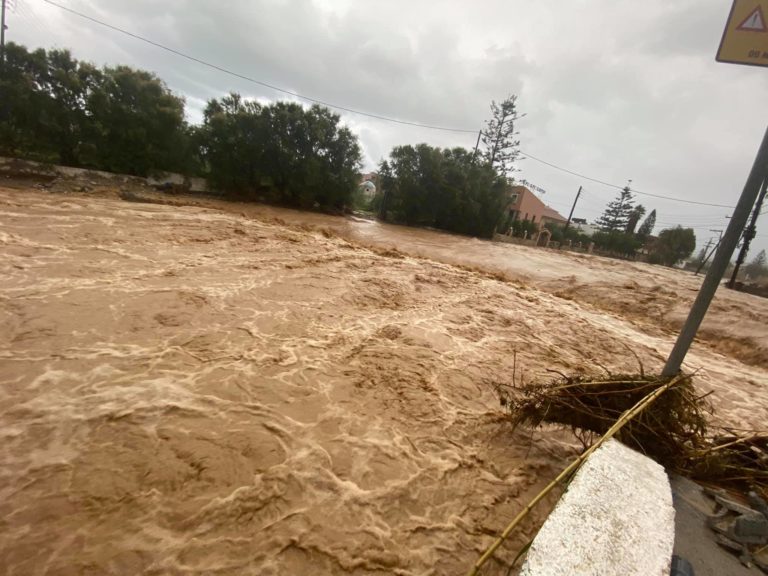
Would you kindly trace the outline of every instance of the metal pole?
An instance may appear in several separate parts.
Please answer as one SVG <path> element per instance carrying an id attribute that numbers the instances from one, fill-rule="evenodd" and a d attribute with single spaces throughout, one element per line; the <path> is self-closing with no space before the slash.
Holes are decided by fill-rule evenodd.
<path id="1" fill-rule="evenodd" d="M 766 194 L 766 188 L 768 188 L 768 174 L 764 180 L 760 194 L 754 207 L 751 220 L 749 225 L 744 231 L 744 238 L 741 249 L 737 258 L 731 278 L 727 286 L 733 290 L 739 270 L 745 260 L 752 240 L 755 236 L 756 232 L 756 223 L 759 216 L 763 200 Z"/>
<path id="2" fill-rule="evenodd" d="M 766 130 L 751 170 L 722 240 L 682 329 L 669 356 L 662 372 L 663 376 L 673 376 L 679 372 L 683 361 L 723 276 L 749 216 L 750 211 L 758 195 L 762 182 L 768 172 L 768 128 Z"/>
<path id="3" fill-rule="evenodd" d="M 564 227 L 564 231 L 567 231 L 571 222 L 574 210 L 577 202 L 579 198 L 582 191 L 582 186 L 580 186 L 576 196 L 570 212 L 569 215 L 568 219 Z"/>

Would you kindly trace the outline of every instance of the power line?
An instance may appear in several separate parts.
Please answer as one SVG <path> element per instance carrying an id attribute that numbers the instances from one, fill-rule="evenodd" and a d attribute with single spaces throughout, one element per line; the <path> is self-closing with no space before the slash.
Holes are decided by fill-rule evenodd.
<path id="1" fill-rule="evenodd" d="M 701 229 L 699 230 L 709 229 L 714 225 L 719 225 L 723 223 L 699 224 L 691 224 L 683 222 L 672 222 L 662 221 L 664 222 L 657 221 L 655 225 L 662 226 L 680 226 L 684 228 Z"/>
<path id="2" fill-rule="evenodd" d="M 407 121 L 366 112 L 331 103 L 311 97 L 267 83 L 190 55 L 160 43 L 118 27 L 57 3 L 50 0 L 42 0 L 48 4 L 87 20 L 146 43 L 178 56 L 243 80 L 304 100 L 331 108 L 359 115 L 399 124 L 443 131 L 476 134 L 476 129 L 471 130 L 431 125 Z"/>
<path id="3" fill-rule="evenodd" d="M 681 216 L 676 214 L 671 214 L 664 212 L 658 215 L 661 220 L 675 220 L 679 222 L 684 222 L 702 224 L 713 224 L 717 223 L 721 224 L 728 218 L 724 216 L 722 217 L 712 216 L 701 218 Z"/>
<path id="4" fill-rule="evenodd" d="M 699 227 L 723 224 L 725 217 L 719 218 L 714 215 L 688 216 L 679 216 L 662 211 L 660 215 L 665 220 L 657 220 L 657 224 L 664 225 L 682 225 L 692 227 Z M 577 211 L 580 214 L 586 214 L 599 215 L 604 212 L 604 202 L 602 208 L 595 205 L 580 205 Z M 560 200 L 549 203 L 558 205 L 566 209 L 570 207 L 565 201 Z M 583 192 L 582 198 L 585 196 Z"/>
<path id="5" fill-rule="evenodd" d="M 616 188 L 621 190 L 623 187 L 597 179 L 572 171 L 536 157 L 520 149 L 520 154 L 524 156 L 556 169 L 584 179 L 604 185 L 610 187 Z"/>
<path id="6" fill-rule="evenodd" d="M 689 221 L 701 221 L 718 219 L 722 219 L 726 217 L 726 215 L 713 214 L 708 211 L 705 213 L 696 214 L 689 211 L 684 213 L 670 212 L 666 210 L 662 210 L 664 216 L 677 219 Z M 599 206 L 603 207 L 610 201 L 603 196 L 597 195 L 592 191 L 586 196 L 588 204 L 591 200 L 593 208 Z M 603 208 L 600 209 L 602 213 Z"/>
<path id="7" fill-rule="evenodd" d="M 716 225 L 723 225 L 725 218 L 718 219 L 714 216 L 688 217 L 685 216 L 677 217 L 673 214 L 661 213 L 662 220 L 657 220 L 657 224 L 662 225 L 681 225 L 689 227 L 702 227 Z M 584 206 L 580 205 L 577 211 L 580 214 L 600 215 L 604 212 L 604 208 L 600 208 L 596 206 Z M 563 200 L 547 202 L 553 206 L 558 206 L 566 209 L 571 207 Z"/>
<path id="8" fill-rule="evenodd" d="M 521 150 L 520 153 L 524 156 L 551 167 L 569 174 L 616 189 L 622 190 L 624 186 L 617 185 L 581 174 L 533 156 Z M 637 194 L 673 201 L 690 204 L 714 207 L 734 208 L 732 205 L 727 205 L 694 201 L 650 193 L 632 189 L 631 191 Z"/>

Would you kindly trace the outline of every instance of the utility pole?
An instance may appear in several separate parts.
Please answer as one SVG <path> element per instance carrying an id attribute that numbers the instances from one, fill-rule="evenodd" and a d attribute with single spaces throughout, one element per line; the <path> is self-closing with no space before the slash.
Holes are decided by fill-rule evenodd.
<path id="1" fill-rule="evenodd" d="M 582 191 L 582 186 L 580 186 L 574 201 L 567 221 L 564 227 L 564 231 L 567 231 L 570 225 L 575 207 L 578 200 Z"/>
<path id="2" fill-rule="evenodd" d="M 712 237 L 708 242 L 707 246 L 705 249 L 705 257 L 699 265 L 694 275 L 697 276 L 701 270 L 707 263 L 711 257 L 719 247 L 722 240 L 723 230 L 718 230 L 710 229 L 711 232 L 715 232 L 719 233 L 719 237 L 717 242 L 711 252 L 706 253 L 708 248 L 711 243 Z"/>
<path id="3" fill-rule="evenodd" d="M 669 356 L 662 372 L 663 376 L 674 376 L 680 371 L 682 363 L 724 274 L 734 250 L 744 229 L 752 207 L 757 199 L 760 189 L 768 175 L 768 129 L 766 129 L 751 170 L 722 240 L 682 329 Z"/>
<path id="4" fill-rule="evenodd" d="M 738 272 L 745 260 L 752 240 L 756 234 L 756 224 L 768 186 L 768 174 L 766 174 L 759 196 L 753 210 L 751 221 L 743 233 L 743 241 L 741 249 L 737 258 L 731 278 L 727 286 L 732 289 L 734 288 Z"/>
<path id="5" fill-rule="evenodd" d="M 2 0 L 2 6 L 0 10 L 0 78 L 4 78 L 5 58 L 5 32 L 6 26 L 5 22 L 6 16 L 6 6 L 7 0 Z"/>
<path id="6" fill-rule="evenodd" d="M 712 255 L 716 252 L 719 247 L 722 240 L 722 236 L 717 242 L 711 252 L 708 253 L 703 261 L 699 266 L 696 271 L 695 276 L 697 276 L 701 270 L 707 263 Z"/>
<path id="7" fill-rule="evenodd" d="M 474 149 L 472 160 L 472 164 L 476 163 L 475 162 L 479 146 L 480 141 L 482 134 L 482 130 L 483 129 L 479 130 L 475 148 Z"/>
<path id="8" fill-rule="evenodd" d="M 704 247 L 700 262 L 694 275 L 698 275 L 702 268 L 705 264 L 708 259 L 709 255 L 709 249 L 713 241 L 713 237 L 710 237 L 707 242 L 706 246 Z"/>

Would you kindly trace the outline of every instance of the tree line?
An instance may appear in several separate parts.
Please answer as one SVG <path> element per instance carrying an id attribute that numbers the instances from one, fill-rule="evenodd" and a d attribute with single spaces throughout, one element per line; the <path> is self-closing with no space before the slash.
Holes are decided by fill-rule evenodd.
<path id="1" fill-rule="evenodd" d="M 595 223 L 601 230 L 593 235 L 592 240 L 598 249 L 624 257 L 633 257 L 641 250 L 647 253 L 647 258 L 650 263 L 672 266 L 689 257 L 695 248 L 696 240 L 694 229 L 679 226 L 662 230 L 656 238 L 651 236 L 656 223 L 656 209 L 652 210 L 640 225 L 640 221 L 647 211 L 641 204 L 636 204 L 630 188 L 627 186 L 622 189 L 617 197 L 609 203 L 600 218 Z"/>
<path id="2" fill-rule="evenodd" d="M 304 107 L 287 101 L 264 105 L 234 93 L 208 101 L 201 126 L 193 126 L 185 118 L 185 100 L 174 93 L 152 72 L 121 66 L 100 68 L 74 58 L 68 50 L 30 50 L 12 42 L 6 48 L 6 60 L 0 84 L 0 154 L 57 164 L 143 176 L 161 172 L 206 176 L 213 188 L 229 195 L 281 203 L 300 207 L 340 210 L 353 204 L 363 156 L 357 136 L 340 123 L 340 116 L 321 106 Z M 484 148 L 477 154 L 462 148 L 443 150 L 425 145 L 395 147 L 380 167 L 383 192 L 377 200 L 383 219 L 486 237 L 490 236 L 504 207 L 505 179 L 515 158 L 514 123 L 517 116 L 514 96 L 497 105 L 492 104 L 494 116 L 483 133 Z"/>
<path id="3" fill-rule="evenodd" d="M 10 42 L 6 47 L 3 74 L 0 84 L 0 153 L 72 166 L 93 168 L 145 176 L 154 170 L 186 171 L 193 158 L 191 147 L 191 131 L 184 118 L 184 101 L 170 92 L 160 80 L 151 73 L 123 66 L 98 68 L 89 63 L 77 61 L 67 50 L 30 50 Z"/>
<path id="4" fill-rule="evenodd" d="M 185 120 L 185 102 L 152 73 L 123 66 L 100 68 L 74 58 L 68 50 L 30 50 L 10 42 L 6 47 L 6 59 L 0 84 L 0 154 L 51 163 L 143 176 L 159 172 L 177 172 L 208 177 L 213 186 L 228 194 L 269 200 L 297 206 L 339 209 L 348 204 L 357 182 L 362 155 L 357 137 L 340 123 L 340 116 L 319 105 L 306 109 L 298 104 L 285 102 L 262 105 L 234 94 L 207 102 L 202 125 L 192 126 Z"/>

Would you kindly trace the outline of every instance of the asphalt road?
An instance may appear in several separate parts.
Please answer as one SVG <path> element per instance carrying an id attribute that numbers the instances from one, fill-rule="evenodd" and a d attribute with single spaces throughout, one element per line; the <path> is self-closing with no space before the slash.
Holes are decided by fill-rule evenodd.
<path id="1" fill-rule="evenodd" d="M 765 576 L 758 567 L 748 568 L 741 564 L 736 555 L 726 550 L 717 544 L 714 534 L 706 524 L 706 517 L 714 512 L 714 502 L 705 495 L 696 483 L 678 476 L 670 476 L 673 495 L 673 501 L 676 513 L 675 524 L 675 540 L 674 553 L 690 562 L 695 571 L 695 576 Z"/>

